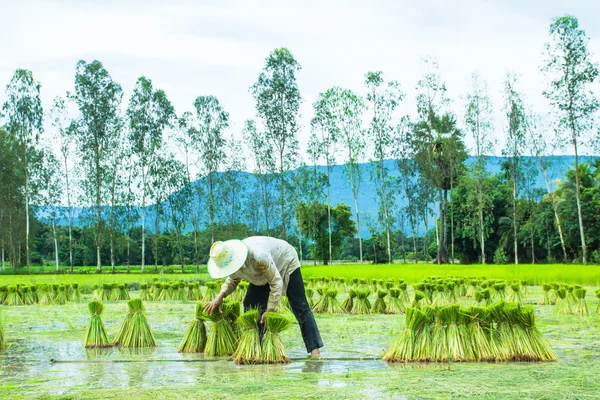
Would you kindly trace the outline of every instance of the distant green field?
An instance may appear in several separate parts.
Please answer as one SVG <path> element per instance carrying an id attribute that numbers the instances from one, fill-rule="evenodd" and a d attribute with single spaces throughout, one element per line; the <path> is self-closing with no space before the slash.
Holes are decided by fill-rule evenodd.
<path id="1" fill-rule="evenodd" d="M 442 265 L 421 263 L 423 264 L 388 264 L 384 265 L 362 264 L 342 264 L 330 266 L 319 266 L 303 265 L 302 272 L 304 277 L 312 276 L 317 277 L 325 276 L 332 277 L 379 279 L 403 279 L 411 283 L 419 281 L 429 276 L 460 276 L 465 277 L 474 276 L 510 280 L 515 279 L 526 280 L 534 284 L 539 284 L 543 282 L 553 282 L 576 283 L 593 286 L 600 286 L 600 266 L 594 265 L 554 264 L 487 265 L 468 265 L 456 264 Z M 194 266 L 185 267 L 189 274 L 174 273 L 156 274 L 153 265 L 146 270 L 153 272 L 142 274 L 136 266 L 129 275 L 120 269 L 117 274 L 110 274 L 110 267 L 106 267 L 101 275 L 93 273 L 93 267 L 76 268 L 76 272 L 87 269 L 88 273 L 66 274 L 50 274 L 51 270 L 46 269 L 43 274 L 35 274 L 36 269 L 31 275 L 20 275 L 0 274 L 0 284 L 12 284 L 19 283 L 30 284 L 53 283 L 78 283 L 82 285 L 91 285 L 97 283 L 109 283 L 150 282 L 154 278 L 167 281 L 174 280 L 198 280 L 205 281 L 211 279 L 206 270 L 206 266 L 201 266 L 199 275 L 191 272 L 195 270 Z M 169 266 L 164 270 L 179 272 L 181 267 Z"/>
<path id="2" fill-rule="evenodd" d="M 464 277 L 473 276 L 509 280 L 516 279 L 529 281 L 535 284 L 554 281 L 568 283 L 575 283 L 594 286 L 600 286 L 600 265 L 548 264 L 493 265 L 472 265 L 452 264 L 448 265 L 426 264 L 389 264 L 385 265 L 359 264 L 351 265 L 315 266 L 306 266 L 302 268 L 303 276 L 327 277 L 334 276 L 343 277 L 347 279 L 355 278 L 363 278 L 384 279 L 389 278 L 396 279 L 400 278 L 412 283 L 419 281 L 429 276 L 460 276 Z"/>

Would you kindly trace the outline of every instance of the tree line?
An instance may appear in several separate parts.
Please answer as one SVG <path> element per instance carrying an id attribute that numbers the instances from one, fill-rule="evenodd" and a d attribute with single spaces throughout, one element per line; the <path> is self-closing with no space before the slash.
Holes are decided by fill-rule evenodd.
<path id="1" fill-rule="evenodd" d="M 93 261 L 99 273 L 103 265 L 140 264 L 143 272 L 148 262 L 198 265 L 205 261 L 207 246 L 215 240 L 261 233 L 287 239 L 298 248 L 302 256 L 327 262 L 342 257 L 391 263 L 395 259 L 446 262 L 502 262 L 571 260 L 596 261 L 598 246 L 592 216 L 598 215 L 595 207 L 596 164 L 579 163 L 580 146 L 595 142 L 597 100 L 592 90 L 599 72 L 587 48 L 589 40 L 574 16 L 562 16 L 552 20 L 540 70 L 547 84 L 544 94 L 553 109 L 548 115 L 536 111 L 526 100 L 517 75 L 509 71 L 503 81 L 502 104 L 505 127 L 494 126 L 494 109 L 485 80 L 475 71 L 471 76 L 464 109 L 459 115 L 450 112 L 446 84 L 435 58 L 423 58 L 424 73 L 417 83 L 416 118 L 401 113 L 406 94 L 399 82 L 387 79 L 381 70 L 365 73 L 363 93 L 335 86 L 324 91 L 314 101 L 307 152 L 303 157 L 299 152 L 300 108 L 303 101 L 296 79 L 302 67 L 287 48 L 275 49 L 266 59 L 263 70 L 249 90 L 255 101 L 256 118 L 245 121 L 239 141 L 230 131 L 230 116 L 215 96 L 197 96 L 190 110 L 177 114 L 166 93 L 145 76 L 138 79 L 126 105 L 122 89 L 100 61 L 77 62 L 73 88 L 55 99 L 48 113 L 42 108 L 41 85 L 30 70 L 17 69 L 6 87 L 6 101 L 2 108 L 4 125 L 0 132 L 0 241 L 3 268 L 6 261 L 14 268 L 31 265 L 32 245 L 36 259 L 43 254 L 71 267 Z M 547 175 L 553 155 L 567 148 L 575 154 L 575 166 L 556 186 Z M 341 163 L 354 204 L 331 204 L 331 169 Z M 376 186 L 377 214 L 362 220 L 359 196 L 364 175 Z M 494 132 L 505 133 L 502 172 L 492 176 L 488 171 L 489 156 L 497 146 Z M 474 163 L 467 163 L 466 137 L 473 142 Z M 547 189 L 542 193 L 534 185 L 538 175 L 542 175 Z M 406 207 L 395 207 L 396 198 L 404 197 Z M 85 221 L 85 227 L 74 226 L 73 219 Z M 371 233 L 367 241 L 362 238 L 364 227 Z M 52 123 L 48 132 L 44 130 L 44 118 Z M 395 168 L 389 168 L 388 159 L 395 159 Z M 244 170 L 254 173 L 250 180 Z M 316 167 L 325 164 L 325 173 Z"/>

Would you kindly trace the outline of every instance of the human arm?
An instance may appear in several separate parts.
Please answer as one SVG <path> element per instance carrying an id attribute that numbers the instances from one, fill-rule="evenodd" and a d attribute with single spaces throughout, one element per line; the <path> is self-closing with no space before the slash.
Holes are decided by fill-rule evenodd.
<path id="1" fill-rule="evenodd" d="M 213 300 L 205 305 L 204 309 L 210 316 L 216 310 L 222 311 L 222 305 L 223 299 L 233 292 L 237 287 L 241 279 L 235 274 L 228 276 L 226 280 L 221 287 L 221 290 Z"/>

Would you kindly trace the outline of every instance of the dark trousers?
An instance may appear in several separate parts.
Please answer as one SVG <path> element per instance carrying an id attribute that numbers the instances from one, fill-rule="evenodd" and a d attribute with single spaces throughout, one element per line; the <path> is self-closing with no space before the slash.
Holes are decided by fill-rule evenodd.
<path id="1" fill-rule="evenodd" d="M 297 268 L 290 276 L 286 294 L 288 298 L 291 308 L 298 322 L 306 348 L 309 353 L 315 349 L 323 347 L 323 345 L 317 325 L 314 316 L 306 298 L 303 279 L 301 273 L 300 268 Z M 261 314 L 266 310 L 270 291 L 269 285 L 259 286 L 250 283 L 243 303 L 245 311 L 254 308 L 258 308 Z"/>

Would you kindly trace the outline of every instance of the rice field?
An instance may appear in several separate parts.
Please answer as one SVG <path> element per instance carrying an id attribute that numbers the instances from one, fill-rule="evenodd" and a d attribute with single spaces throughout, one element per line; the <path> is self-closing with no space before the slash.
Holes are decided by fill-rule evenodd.
<path id="1" fill-rule="evenodd" d="M 43 293 L 40 287 L 66 286 L 64 304 L 38 304 L 0 307 L 0 336 L 4 337 L 6 348 L 0 351 L 0 398 L 97 398 L 204 398 L 209 399 L 235 396 L 241 398 L 427 398 L 518 399 L 539 398 L 594 399 L 600 389 L 600 318 L 592 267 L 581 268 L 567 280 L 541 279 L 545 284 L 527 285 L 526 279 L 536 282 L 536 275 L 518 267 L 521 280 L 503 281 L 501 269 L 485 274 L 487 279 L 461 278 L 448 279 L 433 266 L 404 274 L 406 281 L 366 274 L 370 266 L 303 267 L 307 289 L 325 345 L 320 360 L 307 359 L 298 326 L 284 301 L 278 313 L 294 323 L 276 334 L 291 363 L 254 365 L 248 349 L 242 362 L 232 362 L 239 354 L 217 358 L 198 349 L 204 346 L 199 322 L 203 317 L 196 300 L 209 290 L 218 290 L 217 284 L 198 287 L 197 282 L 205 278 L 199 275 L 17 276 L 12 282 L 25 286 L 37 284 L 37 297 Z M 393 349 L 396 358 L 406 357 L 401 337 L 416 337 L 409 322 L 417 309 L 421 313 L 433 312 L 432 324 L 427 330 L 430 341 L 420 352 L 444 342 L 461 343 L 448 339 L 471 329 L 456 321 L 457 329 L 449 322 L 436 323 L 437 319 L 462 320 L 456 310 L 478 310 L 495 307 L 507 316 L 498 306 L 500 299 L 518 305 L 517 318 L 535 319 L 535 325 L 559 360 L 548 362 L 517 362 L 520 353 L 501 359 L 493 355 L 476 362 L 460 362 L 460 357 L 441 356 L 442 362 L 385 362 L 381 359 Z M 117 337 L 130 316 L 139 318 L 132 331 L 149 330 L 149 334 L 136 334 L 132 337 L 152 338 L 155 342 L 143 346 L 85 347 L 84 341 L 104 343 Z M 77 301 L 72 282 L 81 290 L 81 301 Z M 258 352 L 254 331 L 249 344 Z M 206 320 L 209 336 L 215 322 Z M 362 268 L 361 275 L 352 275 L 353 268 Z M 257 316 L 250 316 L 248 326 L 252 326 Z M 482 276 L 472 270 L 464 276 Z M 419 278 L 421 274 L 437 277 L 428 279 Z M 200 351 L 183 351 L 186 346 Z M 434 351 L 448 351 L 450 345 Z M 385 266 L 389 273 L 395 267 Z M 494 322 L 494 330 L 502 328 Z M 99 320 L 105 331 L 104 339 Z"/>

